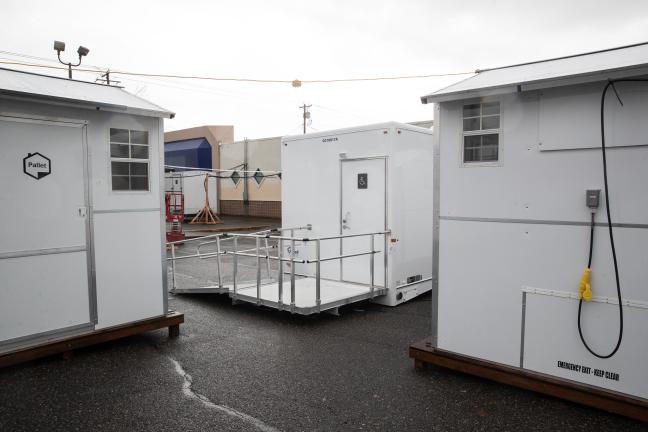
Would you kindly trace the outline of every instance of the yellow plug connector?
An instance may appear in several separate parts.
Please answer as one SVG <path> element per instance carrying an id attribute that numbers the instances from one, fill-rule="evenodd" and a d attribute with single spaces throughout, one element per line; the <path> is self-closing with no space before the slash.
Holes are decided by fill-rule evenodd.
<path id="1" fill-rule="evenodd" d="M 586 301 L 591 301 L 593 295 L 592 294 L 590 281 L 591 273 L 591 268 L 586 268 L 584 271 L 580 281 L 579 288 L 579 292 L 580 298 Z"/>

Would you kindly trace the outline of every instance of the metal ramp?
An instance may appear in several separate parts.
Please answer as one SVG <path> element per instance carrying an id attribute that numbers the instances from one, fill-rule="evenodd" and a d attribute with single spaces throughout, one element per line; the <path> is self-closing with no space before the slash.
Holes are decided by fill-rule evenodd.
<path id="1" fill-rule="evenodd" d="M 321 293 L 318 304 L 316 278 L 312 277 L 296 278 L 294 302 L 291 302 L 291 281 L 284 281 L 281 291 L 278 281 L 260 285 L 259 289 L 254 285 L 238 288 L 235 294 L 231 291 L 231 297 L 235 300 L 244 301 L 304 315 L 337 309 L 341 306 L 368 299 L 385 294 L 387 290 L 383 288 L 374 288 L 373 293 L 370 286 L 353 283 L 324 279 L 319 280 Z"/>
<path id="2" fill-rule="evenodd" d="M 320 237 L 295 236 L 296 232 L 311 231 L 311 225 L 302 227 L 275 229 L 248 234 L 234 233 L 222 233 L 181 241 L 167 243 L 172 285 L 171 292 L 177 294 L 189 294 L 210 293 L 227 294 L 236 302 L 246 302 L 304 315 L 334 310 L 341 306 L 387 294 L 387 288 L 375 285 L 375 255 L 381 252 L 374 247 L 376 237 L 381 237 L 386 249 L 389 231 Z M 370 255 L 368 268 L 369 284 L 339 280 L 323 277 L 321 271 L 322 263 L 349 259 Z M 344 238 L 368 238 L 369 250 L 347 254 L 343 254 L 321 258 L 321 242 L 339 242 L 341 251 Z M 295 249 L 297 244 L 313 246 L 308 249 L 313 256 L 297 259 Z M 196 244 L 195 253 L 180 252 L 180 245 Z M 310 274 L 296 274 L 296 265 L 315 269 Z M 387 258 L 383 263 L 384 280 L 387 280 Z M 253 261 L 253 265 L 242 263 L 243 260 Z"/>

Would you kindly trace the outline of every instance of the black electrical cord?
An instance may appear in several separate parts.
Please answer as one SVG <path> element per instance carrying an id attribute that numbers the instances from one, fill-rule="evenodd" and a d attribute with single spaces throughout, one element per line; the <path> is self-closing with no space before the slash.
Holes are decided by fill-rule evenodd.
<path id="1" fill-rule="evenodd" d="M 622 310 L 621 311 L 621 328 L 619 334 L 619 338 L 616 346 L 612 353 L 606 356 L 598 354 L 591 349 L 585 340 L 583 334 L 581 324 L 581 316 L 582 312 L 583 298 L 579 299 L 578 314 L 578 329 L 581 340 L 583 344 L 590 353 L 599 358 L 610 358 L 615 354 L 619 347 L 621 342 L 623 325 Z M 592 259 L 593 253 L 593 245 L 595 226 L 595 212 L 591 213 L 590 233 L 589 250 L 589 254 L 587 268 L 591 268 Z"/>
<path id="2" fill-rule="evenodd" d="M 609 201 L 609 194 L 606 151 L 605 134 L 605 101 L 607 92 L 611 86 L 620 103 L 623 106 L 621 99 L 614 84 L 621 82 L 629 82 L 648 83 L 648 79 L 619 79 L 615 80 L 609 80 L 603 90 L 601 98 L 600 109 L 601 143 L 601 149 L 603 168 L 604 188 L 607 223 L 614 267 L 619 313 L 619 330 L 617 343 L 612 351 L 606 355 L 602 355 L 594 352 L 586 342 L 581 329 L 581 314 L 583 299 L 581 298 L 579 302 L 578 315 L 578 328 L 580 337 L 583 344 L 590 353 L 598 358 L 605 359 L 612 357 L 618 350 L 621 344 L 623 336 L 624 323 L 621 290 L 618 265 L 615 246 Z M 592 213 L 592 217 L 590 237 L 590 248 L 588 264 L 589 269 L 591 265 L 593 244 L 594 228 L 594 213 Z"/>
<path id="3" fill-rule="evenodd" d="M 591 216 L 590 233 L 590 239 L 589 256 L 588 261 L 587 268 L 591 268 L 592 259 L 593 251 L 593 242 L 595 226 L 595 212 L 592 212 Z"/>

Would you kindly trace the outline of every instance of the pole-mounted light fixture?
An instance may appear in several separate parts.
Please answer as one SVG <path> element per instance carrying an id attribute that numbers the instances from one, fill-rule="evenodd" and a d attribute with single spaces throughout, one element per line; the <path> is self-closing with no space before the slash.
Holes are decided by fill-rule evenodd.
<path id="1" fill-rule="evenodd" d="M 80 65 L 83 57 L 89 53 L 89 49 L 80 45 L 77 51 L 79 58 L 78 63 L 74 64 L 70 62 L 67 63 L 61 60 L 61 52 L 65 50 L 65 43 L 60 41 L 54 41 L 54 50 L 57 51 L 58 61 L 63 64 L 68 66 L 68 78 L 72 80 L 72 68 Z"/>

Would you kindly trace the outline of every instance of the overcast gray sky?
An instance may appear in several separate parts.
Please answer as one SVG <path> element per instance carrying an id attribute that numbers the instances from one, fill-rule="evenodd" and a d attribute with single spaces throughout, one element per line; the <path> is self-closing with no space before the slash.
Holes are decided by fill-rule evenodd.
<path id="1" fill-rule="evenodd" d="M 83 64 L 138 72 L 271 79 L 324 79 L 461 72 L 648 41 L 648 2 L 620 0 L 613 1 L 435 1 L 411 0 L 389 1 L 197 1 L 97 1 L 93 0 L 73 1 L 2 0 L 1 5 L 0 50 L 56 60 L 52 45 L 55 38 L 68 43 L 64 58 L 74 60 L 77 46 L 81 44 L 91 49 Z M 432 118 L 432 107 L 420 104 L 419 97 L 463 78 L 451 77 L 363 83 L 311 84 L 296 89 L 287 84 L 267 84 L 187 81 L 172 79 L 119 77 L 127 89 L 177 113 L 177 118 L 166 122 L 166 131 L 207 124 L 233 124 L 237 139 L 293 134 L 301 132 L 301 103 L 313 104 L 311 131 L 393 120 L 408 122 Z M 76 73 L 75 78 L 93 81 L 98 74 Z M 1 52 L 0 60 L 18 58 Z M 45 73 L 64 76 L 66 72 L 52 70 Z"/>

